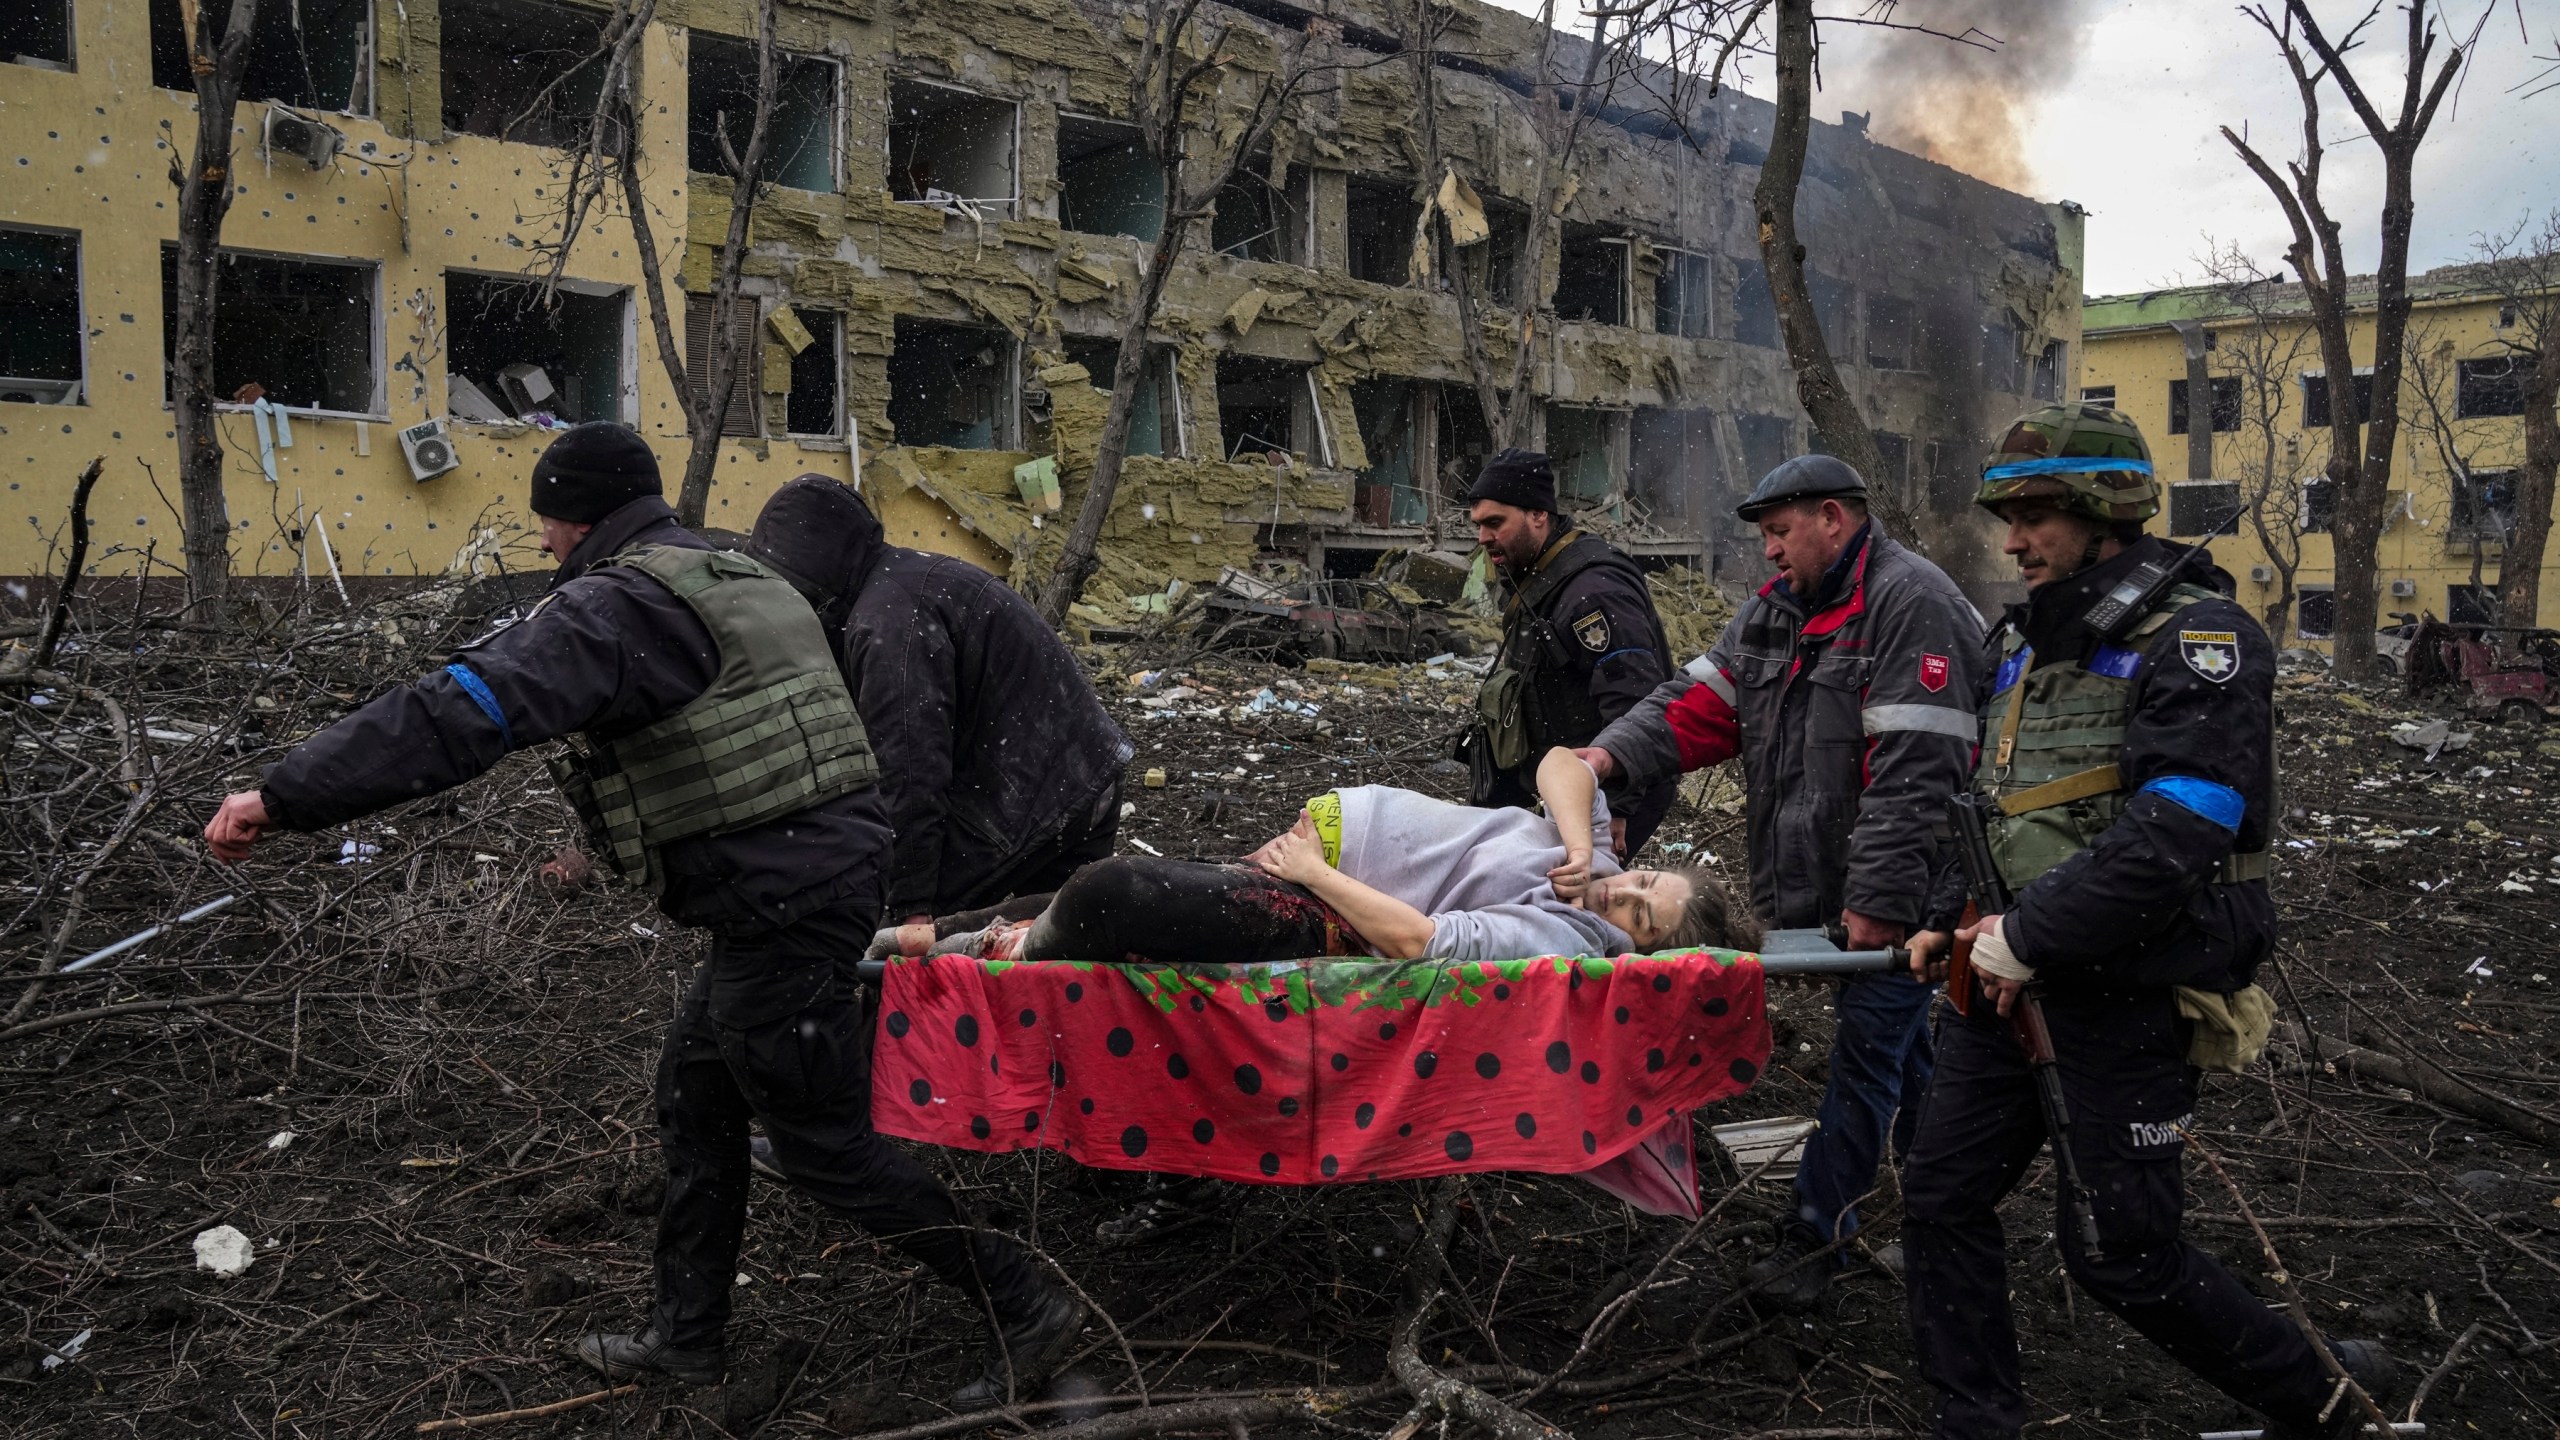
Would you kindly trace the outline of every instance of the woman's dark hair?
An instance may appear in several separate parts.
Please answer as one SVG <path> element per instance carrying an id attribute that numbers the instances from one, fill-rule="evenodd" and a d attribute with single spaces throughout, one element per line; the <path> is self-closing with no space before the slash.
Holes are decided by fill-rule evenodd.
<path id="1" fill-rule="evenodd" d="M 1663 873 L 1686 880 L 1693 891 L 1676 921 L 1657 948 L 1661 950 L 1708 948 L 1757 951 L 1765 930 L 1745 905 L 1737 904 L 1721 878 L 1714 871 L 1698 866 L 1671 867 Z"/>

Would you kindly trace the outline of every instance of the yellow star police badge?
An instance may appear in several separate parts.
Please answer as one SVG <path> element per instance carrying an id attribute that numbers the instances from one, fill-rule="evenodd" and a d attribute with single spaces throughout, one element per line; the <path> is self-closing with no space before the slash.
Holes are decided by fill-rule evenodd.
<path id="1" fill-rule="evenodd" d="M 1610 635 L 1608 621 L 1604 612 L 1595 610 L 1574 623 L 1573 631 L 1580 643 L 1595 653 L 1604 652 L 1608 649 Z"/>
<path id="2" fill-rule="evenodd" d="M 2227 681 L 2237 671 L 2237 637 L 2235 632 L 2217 631 L 2182 630 L 2179 637 L 2180 653 L 2189 668 L 2204 679 L 2217 684 Z"/>

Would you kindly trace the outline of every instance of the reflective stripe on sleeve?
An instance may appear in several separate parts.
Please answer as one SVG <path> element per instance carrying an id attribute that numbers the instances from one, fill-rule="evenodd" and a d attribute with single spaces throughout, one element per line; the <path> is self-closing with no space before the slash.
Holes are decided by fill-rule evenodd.
<path id="1" fill-rule="evenodd" d="M 1978 737 L 1979 723 L 1977 717 L 1967 712 L 1944 706 L 1924 704 L 1886 704 L 1866 707 L 1862 712 L 1863 731 L 1869 736 L 1901 731 L 1932 733 L 1970 741 Z"/>
<path id="2" fill-rule="evenodd" d="M 1707 656 L 1702 655 L 1684 667 L 1684 673 L 1696 682 L 1705 685 L 1730 707 L 1737 706 L 1737 691 L 1730 677 Z"/>

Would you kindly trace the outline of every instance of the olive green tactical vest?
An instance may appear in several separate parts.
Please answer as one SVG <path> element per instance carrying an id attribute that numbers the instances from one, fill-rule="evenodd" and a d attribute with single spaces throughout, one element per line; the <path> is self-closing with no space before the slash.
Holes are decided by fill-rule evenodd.
<path id="1" fill-rule="evenodd" d="M 2020 674 L 1985 707 L 1977 785 L 2000 805 L 1989 835 L 1994 860 L 2014 893 L 2090 844 L 2116 821 L 2127 799 L 2118 765 L 2129 722 L 2134 690 L 2133 679 L 2094 672 L 2074 661 L 2027 669 L 2021 660 Z M 2124 638 L 2123 650 L 2143 651 L 2179 610 L 2201 600 L 2221 598 L 2216 592 L 2188 584 L 2175 585 Z M 2226 859 L 2216 883 L 2265 878 L 2267 853 L 2259 851 Z M 2013 627 L 2003 640 L 2002 671 L 2025 652 L 2024 638 Z"/>
<path id="2" fill-rule="evenodd" d="M 867 737 L 817 618 L 794 588 L 745 555 L 671 546 L 641 546 L 603 562 L 641 570 L 683 600 L 711 633 L 721 666 L 708 688 L 680 711 L 612 742 L 572 742 L 549 759 L 552 773 L 584 821 L 592 842 L 624 878 L 658 895 L 667 883 L 658 852 L 671 841 L 744 829 L 873 785 L 879 774 Z"/>

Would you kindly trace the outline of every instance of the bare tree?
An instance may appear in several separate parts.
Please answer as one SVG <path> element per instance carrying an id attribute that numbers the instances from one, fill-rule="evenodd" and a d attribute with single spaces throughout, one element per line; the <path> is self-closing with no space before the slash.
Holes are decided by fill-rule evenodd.
<path id="1" fill-rule="evenodd" d="M 693 527 L 703 524 L 739 366 L 748 362 L 753 329 L 734 324 L 751 213 L 764 184 L 778 86 L 777 41 L 778 0 L 756 0 L 756 83 L 744 152 L 730 138 L 731 116 L 715 116 L 724 177 L 731 187 L 726 229 L 714 258 L 709 302 L 712 330 L 705 374 L 691 376 L 677 328 L 684 319 L 668 281 L 643 175 L 640 117 L 648 110 L 637 95 L 638 49 L 654 16 L 656 0 L 618 0 L 600 35 L 598 56 L 603 74 L 583 145 L 573 153 L 557 237 L 538 247 L 550 257 L 544 281 L 546 298 L 563 277 L 578 238 L 592 216 L 609 208 L 617 191 L 629 219 L 658 355 L 688 426 L 689 451 L 676 506 L 680 522 Z"/>
<path id="2" fill-rule="evenodd" d="M 2204 268 L 2227 313 L 2242 323 L 2216 326 L 2213 356 L 2238 384 L 2238 455 L 2223 475 L 2238 488 L 2239 514 L 2276 577 L 2276 592 L 2259 617 L 2269 634 L 2281 638 L 2291 629 L 2309 502 L 2303 488 L 2299 440 L 2285 419 L 2295 380 L 2316 347 L 2315 336 L 2286 298 L 2280 277 L 2263 271 L 2235 247 L 2224 247 L 2209 255 Z M 2190 432 L 2212 437 L 2210 376 L 2200 385 L 2190 367 L 2188 410 Z M 2334 383 L 2328 391 L 2333 406 L 2343 402 Z"/>
<path id="3" fill-rule="evenodd" d="M 2403 390 L 2410 407 L 2409 423 L 2417 439 L 2431 449 L 2445 478 L 2448 521 L 2447 544 L 2466 543 L 2470 556 L 2469 584 L 2477 588 L 2485 582 L 2486 557 L 2494 545 L 2502 555 L 2511 555 L 2514 506 L 2493 504 L 2485 473 L 2475 464 L 2482 437 L 2475 427 L 2459 425 L 2460 360 L 2454 341 L 2425 317 L 2415 317 L 2404 338 Z"/>
<path id="4" fill-rule="evenodd" d="M 1236 20 L 1223 23 L 1203 41 L 1199 33 L 1202 0 L 1147 0 L 1141 18 L 1145 28 L 1131 75 L 1131 115 L 1142 145 L 1161 176 L 1164 209 L 1160 227 L 1123 321 L 1106 414 L 1086 493 L 1037 608 L 1048 623 L 1059 626 L 1098 565 L 1097 544 L 1115 497 L 1147 358 L 1147 345 L 1171 271 L 1186 247 L 1192 227 L 1212 213 L 1217 198 L 1268 139 L 1275 123 L 1324 67 L 1312 52 L 1316 40 L 1339 41 L 1339 26 L 1316 18 L 1286 39 L 1276 72 L 1249 71 L 1228 46 Z M 1198 112 L 1206 110 L 1216 125 L 1204 126 Z M 1242 96 L 1227 95 L 1230 81 L 1242 88 Z"/>
<path id="5" fill-rule="evenodd" d="M 189 67 L 195 78 L 197 131 L 192 160 L 182 173 L 173 162 L 169 177 L 179 192 L 171 373 L 183 514 L 187 610 L 203 620 L 220 619 L 225 609 L 231 559 L 223 448 L 217 426 L 213 340 L 218 305 L 220 237 L 235 191 L 231 168 L 233 119 L 247 65 L 259 0 L 234 0 L 220 34 L 216 34 L 216 12 L 209 6 L 185 5 Z"/>
<path id="6" fill-rule="evenodd" d="M 2423 0 L 2407 0 L 2400 104 L 2396 116 L 2387 120 L 2344 59 L 2381 11 L 2380 0 L 2333 43 L 2301 0 L 2287 0 L 2280 13 L 2261 3 L 2243 9 L 2274 41 L 2294 79 L 2302 115 L 2302 150 L 2281 175 L 2242 135 L 2225 126 L 2222 134 L 2283 209 L 2294 236 L 2286 258 L 2305 285 L 2328 376 L 2353 377 L 2348 322 L 2350 280 L 2336 222 L 2321 195 L 2321 88 L 2332 84 L 2343 94 L 2383 158 L 2384 190 L 2375 283 L 2375 335 L 2371 417 L 2360 438 L 2352 406 L 2332 404 L 2329 476 L 2334 486 L 2335 656 L 2338 672 L 2354 681 L 2371 676 L 2375 652 L 2377 554 L 2398 431 L 2403 342 L 2411 305 L 2406 276 L 2414 209 L 2412 178 L 2415 157 L 2463 60 L 2463 47 L 2450 45 L 2431 82 L 2427 71 L 2440 40 Z"/>
<path id="7" fill-rule="evenodd" d="M 2482 238 L 2476 245 L 2488 285 L 2502 307 L 2496 341 L 2521 374 L 2516 377 L 2523 404 L 2524 454 L 2516 486 L 2513 515 L 2502 558 L 2500 595 L 2503 624 L 2527 628 L 2539 624 L 2539 582 L 2551 524 L 2556 472 L 2560 472 L 2560 209 L 2547 213 L 2538 225 L 2521 223 L 2506 235 Z"/>

